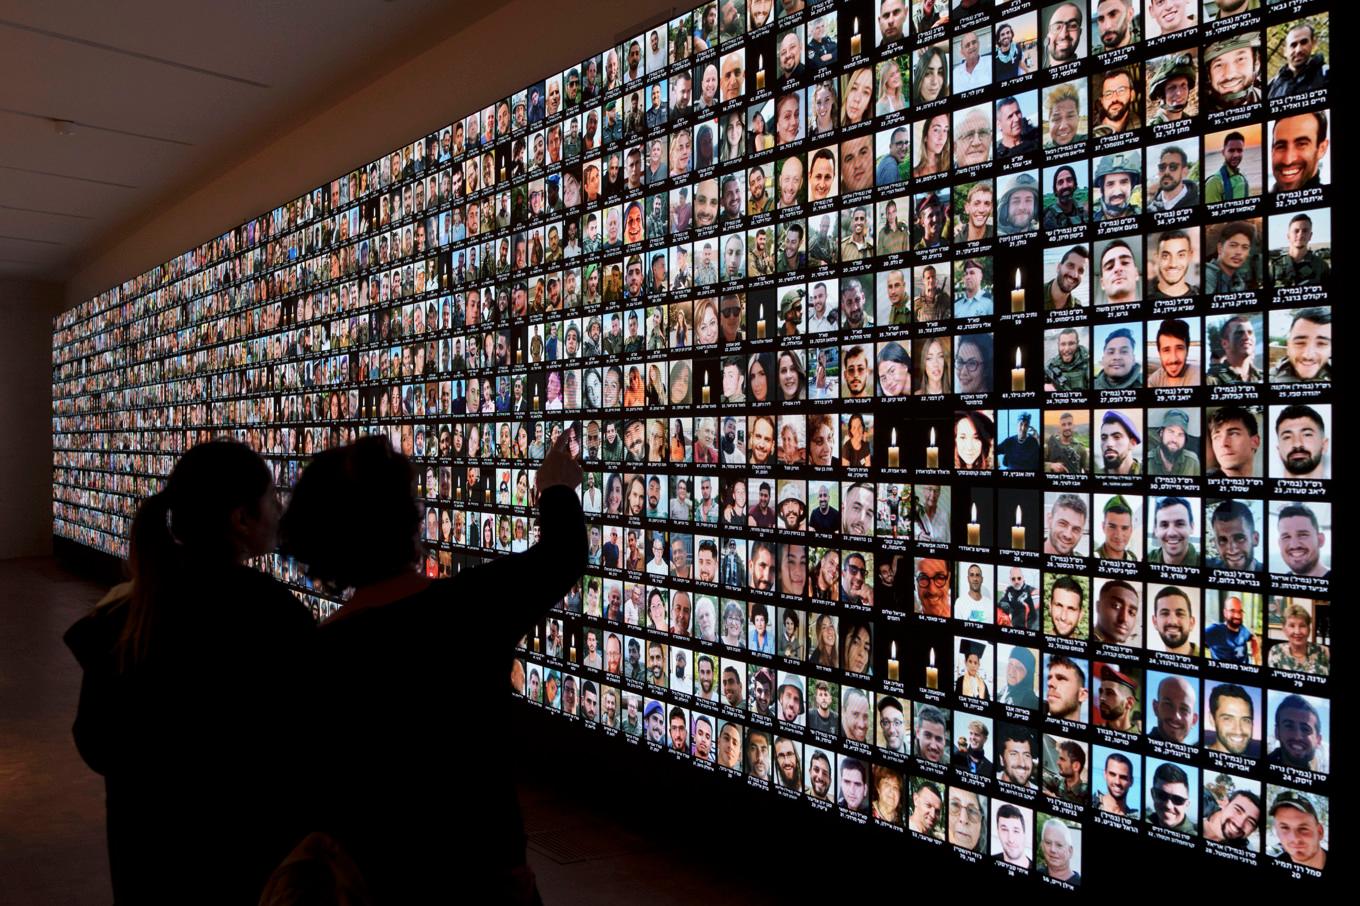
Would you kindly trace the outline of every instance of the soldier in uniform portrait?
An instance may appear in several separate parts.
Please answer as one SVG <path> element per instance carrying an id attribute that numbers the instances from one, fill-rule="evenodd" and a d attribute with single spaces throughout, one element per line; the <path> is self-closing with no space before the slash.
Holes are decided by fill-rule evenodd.
<path id="1" fill-rule="evenodd" d="M 1203 54 L 1207 89 L 1207 111 L 1212 112 L 1223 112 L 1262 102 L 1259 32 L 1249 31 L 1210 44 Z"/>
<path id="2" fill-rule="evenodd" d="M 1197 74 L 1193 55 L 1187 52 L 1172 55 L 1164 59 L 1158 67 L 1149 84 L 1149 98 L 1158 104 L 1158 111 L 1149 121 L 1150 126 L 1190 119 L 1194 111 L 1190 108 L 1191 94 L 1195 90 Z"/>

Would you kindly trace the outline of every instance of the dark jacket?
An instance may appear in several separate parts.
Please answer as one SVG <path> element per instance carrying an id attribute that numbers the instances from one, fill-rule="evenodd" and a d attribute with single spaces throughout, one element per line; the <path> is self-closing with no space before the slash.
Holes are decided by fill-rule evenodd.
<path id="1" fill-rule="evenodd" d="M 587 567 L 587 538 L 581 504 L 572 488 L 549 487 L 540 498 L 540 541 L 527 551 L 503 557 L 431 584 L 423 591 L 390 603 L 339 615 L 318 627 L 316 678 L 320 723 L 313 766 L 321 789 L 319 828 L 338 838 L 354 858 L 377 903 L 441 902 L 469 878 L 500 878 L 525 862 L 525 837 L 515 789 L 501 752 L 500 729 L 515 719 L 508 677 L 516 643 L 560 600 Z"/>
<path id="2" fill-rule="evenodd" d="M 1286 65 L 1281 68 L 1275 79 L 1270 82 L 1267 91 L 1267 97 L 1271 100 L 1304 94 L 1316 90 L 1326 89 L 1328 85 L 1328 72 L 1324 55 L 1319 53 L 1309 58 L 1298 73 Z"/>
<path id="3" fill-rule="evenodd" d="M 115 902 L 121 904 L 175 902 L 255 904 L 269 874 L 304 834 L 293 792 L 298 788 L 295 732 L 304 701 L 301 672 L 315 628 L 306 608 L 280 583 L 254 570 L 235 566 L 226 571 L 188 568 L 182 581 L 167 583 L 179 606 L 167 608 L 147 657 L 129 671 L 120 671 L 114 647 L 127 618 L 127 586 L 114 590 L 103 605 L 71 627 L 64 639 L 84 671 L 73 736 L 86 764 L 105 777 L 109 855 Z"/>

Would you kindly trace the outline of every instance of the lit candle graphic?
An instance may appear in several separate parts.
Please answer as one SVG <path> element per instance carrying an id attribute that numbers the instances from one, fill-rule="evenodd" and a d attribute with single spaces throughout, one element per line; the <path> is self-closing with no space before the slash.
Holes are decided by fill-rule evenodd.
<path id="1" fill-rule="evenodd" d="M 967 544 L 971 546 L 980 546 L 980 526 L 977 516 L 977 508 L 976 503 L 973 503 L 971 509 L 971 519 L 967 526 Z"/>
<path id="2" fill-rule="evenodd" d="M 757 339 L 765 339 L 766 335 L 766 322 L 764 318 L 762 318 L 757 321 Z"/>
<path id="3" fill-rule="evenodd" d="M 705 374 L 703 384 L 701 390 L 701 402 L 706 405 L 710 403 L 710 388 L 707 374 Z"/>
<path id="4" fill-rule="evenodd" d="M 1023 522 L 1021 507 L 1017 505 L 1016 509 L 1015 522 L 1011 530 L 1011 548 L 1014 550 L 1025 550 L 1025 529 Z"/>
<path id="5" fill-rule="evenodd" d="M 935 652 L 932 647 L 929 654 L 929 664 L 926 670 L 926 684 L 928 689 L 938 689 L 938 671 L 935 665 Z"/>
<path id="6" fill-rule="evenodd" d="M 537 626 L 535 626 L 533 640 L 533 649 L 535 653 L 539 653 L 541 650 L 541 640 L 539 630 Z"/>
<path id="7" fill-rule="evenodd" d="M 892 641 L 890 651 L 890 656 L 888 664 L 888 679 L 892 681 L 899 681 L 900 664 L 897 658 L 896 645 L 895 641 Z"/>
<path id="8" fill-rule="evenodd" d="M 1011 304 L 1013 313 L 1022 313 L 1025 309 L 1024 291 L 1022 283 L 1022 275 L 1020 269 L 1017 269 L 1015 279 L 1015 286 L 1011 293 Z"/>
<path id="9" fill-rule="evenodd" d="M 852 27 L 851 48 L 852 57 L 860 55 L 861 50 L 862 40 L 858 24 L 858 19 L 854 18 Z"/>
<path id="10" fill-rule="evenodd" d="M 756 75 L 756 91 L 763 90 L 765 86 L 766 75 L 763 63 L 763 55 L 758 56 L 758 63 Z"/>
<path id="11" fill-rule="evenodd" d="M 935 428 L 931 427 L 930 438 L 926 453 L 926 469 L 939 469 L 939 449 L 936 442 L 936 437 Z"/>
<path id="12" fill-rule="evenodd" d="M 895 428 L 890 431 L 890 443 L 888 449 L 888 468 L 899 468 L 900 460 L 900 450 L 897 443 Z"/>
<path id="13" fill-rule="evenodd" d="M 1013 392 L 1024 392 L 1026 385 L 1026 379 L 1025 370 L 1022 364 L 1021 349 L 1017 347 L 1015 353 L 1015 367 L 1012 371 L 1012 378 L 1011 383 Z"/>

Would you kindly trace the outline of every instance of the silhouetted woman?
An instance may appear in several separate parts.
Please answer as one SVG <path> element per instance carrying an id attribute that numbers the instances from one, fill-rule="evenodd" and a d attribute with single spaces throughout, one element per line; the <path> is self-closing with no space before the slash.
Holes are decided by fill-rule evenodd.
<path id="1" fill-rule="evenodd" d="M 285 549 L 306 564 L 312 578 L 355 593 L 337 614 L 318 627 L 315 687 L 320 720 L 313 759 L 320 791 L 313 829 L 330 833 L 352 856 L 377 903 L 445 902 L 459 890 L 475 890 L 478 902 L 536 902 L 534 879 L 526 864 L 524 831 L 500 733 L 514 719 L 509 677 L 515 644 L 582 576 L 588 557 L 583 513 L 575 489 L 583 474 L 568 452 L 569 431 L 551 449 L 537 475 L 540 542 L 525 550 L 435 581 L 420 573 L 419 514 L 410 462 L 392 450 L 386 438 L 374 437 L 319 454 L 299 477 L 282 524 Z"/>
<path id="2" fill-rule="evenodd" d="M 289 801 L 299 763 L 291 734 L 304 705 L 300 672 L 315 628 L 307 610 L 282 584 L 243 563 L 274 549 L 279 513 L 268 466 L 243 444 L 216 440 L 190 449 L 178 462 L 161 491 L 142 502 L 131 526 L 130 582 L 116 587 L 64 637 L 85 672 L 73 735 L 84 761 L 105 777 L 111 875 L 116 903 L 255 903 L 269 875 L 303 835 Z"/>

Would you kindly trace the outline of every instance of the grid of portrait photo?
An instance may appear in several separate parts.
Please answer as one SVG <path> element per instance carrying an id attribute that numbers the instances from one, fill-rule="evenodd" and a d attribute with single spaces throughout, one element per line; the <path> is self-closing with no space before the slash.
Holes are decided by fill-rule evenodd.
<path id="1" fill-rule="evenodd" d="M 548 74 L 61 314 L 53 338 L 54 523 L 57 535 L 123 556 L 131 516 L 187 447 L 214 436 L 238 437 L 265 455 L 285 493 L 313 453 L 378 433 L 417 464 L 428 575 L 443 576 L 536 542 L 533 475 L 546 450 L 567 431 L 582 459 L 590 564 L 566 597 L 521 642 L 509 679 L 522 703 L 648 759 L 666 758 L 874 830 L 1036 886 L 1082 886 L 1083 854 L 1124 834 L 1197 856 L 1208 870 L 1309 881 L 1332 871 L 1329 860 L 1333 427 L 1330 11 L 1328 0 L 723 0 L 707 3 Z M 258 565 L 292 584 L 321 619 L 340 603 L 278 554 Z"/>

